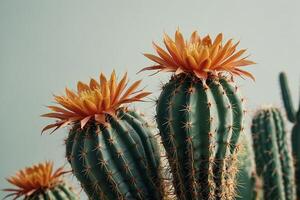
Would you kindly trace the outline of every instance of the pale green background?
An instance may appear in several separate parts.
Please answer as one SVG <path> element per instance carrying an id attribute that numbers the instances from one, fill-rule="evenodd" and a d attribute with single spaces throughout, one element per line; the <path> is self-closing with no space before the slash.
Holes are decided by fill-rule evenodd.
<path id="1" fill-rule="evenodd" d="M 45 105 L 49 105 L 52 100 L 52 93 L 61 94 L 65 86 L 74 87 L 77 80 L 86 80 L 90 77 L 97 77 L 100 72 L 110 73 L 112 68 L 116 69 L 119 74 L 128 71 L 132 80 L 142 78 L 148 90 L 154 91 L 153 97 L 158 96 L 159 80 L 167 81 L 168 75 L 148 77 L 149 73 L 135 74 L 142 67 L 148 66 L 152 63 L 143 57 L 142 52 L 153 52 L 151 44 L 152 40 L 160 42 L 164 31 L 173 35 L 178 25 L 186 36 L 194 29 L 198 30 L 202 34 L 210 33 L 214 36 L 219 32 L 224 32 L 226 39 L 231 37 L 241 40 L 240 47 L 247 48 L 252 57 L 258 64 L 250 68 L 258 80 L 254 83 L 250 80 L 239 80 L 243 93 L 248 100 L 248 104 L 251 110 L 264 103 L 273 103 L 281 106 L 277 80 L 279 70 L 286 70 L 292 81 L 292 88 L 295 100 L 299 95 L 300 55 L 300 1 L 224 0 L 217 1 L 209 0 L 178 1 L 150 0 L 146 1 L 136 0 L 85 1 L 65 0 L 5 0 L 0 0 L 0 135 L 0 189 L 8 186 L 4 178 L 24 166 L 47 159 L 56 160 L 57 164 L 65 164 L 63 139 L 66 135 L 67 129 L 60 130 L 52 135 L 40 135 L 41 130 L 50 120 L 39 118 L 40 114 L 47 112 Z M 151 103 L 140 104 L 142 110 L 154 109 Z"/>

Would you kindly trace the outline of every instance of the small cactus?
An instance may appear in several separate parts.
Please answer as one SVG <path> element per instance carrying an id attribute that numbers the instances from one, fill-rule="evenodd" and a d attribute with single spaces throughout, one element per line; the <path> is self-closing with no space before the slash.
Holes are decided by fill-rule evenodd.
<path id="1" fill-rule="evenodd" d="M 256 167 L 258 176 L 262 178 L 263 182 L 264 198 L 267 199 L 290 200 L 296 200 L 296 192 L 294 178 L 294 170 L 291 152 L 288 143 L 288 135 L 285 129 L 284 121 L 280 110 L 276 108 L 271 107 L 258 110 L 253 118 L 252 123 L 252 128 L 253 146 L 255 154 Z"/>
<path id="2" fill-rule="evenodd" d="M 62 177 L 62 175 L 66 173 L 62 167 L 57 169 L 58 170 L 53 171 L 53 162 L 46 162 L 44 163 L 40 163 L 31 167 L 26 168 L 17 172 L 15 176 L 6 179 L 8 182 L 16 186 L 17 188 L 4 189 L 4 191 L 11 193 L 4 198 L 13 197 L 13 199 L 17 199 L 22 197 L 25 200 L 75 200 L 79 199 L 78 195 L 74 192 L 72 188 L 66 184 Z"/>
<path id="3" fill-rule="evenodd" d="M 294 159 L 296 169 L 295 176 L 297 188 L 297 198 L 300 199 L 300 103 L 298 111 L 295 111 L 290 92 L 286 75 L 284 72 L 281 72 L 279 76 L 282 98 L 287 115 L 288 120 L 292 123 L 294 124 L 294 125 L 292 129 L 291 140 L 292 148 L 292 152 Z"/>
<path id="4" fill-rule="evenodd" d="M 243 101 L 233 81 L 232 76 L 224 76 L 228 73 L 255 78 L 249 73 L 239 67 L 252 64 L 253 62 L 240 57 L 246 50 L 235 52 L 237 44 L 233 44 L 231 39 L 224 46 L 222 42 L 222 34 L 218 35 L 213 42 L 208 35 L 201 39 L 197 32 L 193 33 L 189 41 L 185 41 L 181 33 L 176 30 L 174 42 L 169 36 L 165 34 L 164 41 L 167 51 L 153 43 L 158 55 L 144 54 L 148 58 L 158 64 L 141 70 L 148 70 L 168 71 L 175 73 L 167 84 L 163 86 L 161 94 L 157 101 L 156 114 L 157 123 L 173 176 L 173 183 L 177 198 L 181 200 L 187 200 L 206 199 L 210 200 L 219 199 L 234 199 L 236 194 L 237 153 L 239 148 L 238 142 L 240 134 L 243 130 L 243 120 L 244 114 Z"/>
<path id="5" fill-rule="evenodd" d="M 57 123 L 46 126 L 43 131 L 51 128 L 55 128 L 54 130 L 67 124 L 71 124 L 72 128 L 66 141 L 66 156 L 71 165 L 74 174 L 80 182 L 90 200 L 122 200 L 126 199 L 147 200 L 159 200 L 163 199 L 163 193 L 164 189 L 160 172 L 160 152 L 156 141 L 146 121 L 137 113 L 121 107 L 122 104 L 140 100 L 150 93 L 136 90 L 141 81 L 136 82 L 125 91 L 126 84 L 128 84 L 126 73 L 118 84 L 116 81 L 116 76 L 114 71 L 109 81 L 101 74 L 100 79 L 100 83 L 92 78 L 89 85 L 79 82 L 77 93 L 66 89 L 66 96 L 55 96 L 55 100 L 63 107 L 49 106 L 49 108 L 55 112 L 42 115 L 45 117 L 52 117 L 60 119 Z"/>

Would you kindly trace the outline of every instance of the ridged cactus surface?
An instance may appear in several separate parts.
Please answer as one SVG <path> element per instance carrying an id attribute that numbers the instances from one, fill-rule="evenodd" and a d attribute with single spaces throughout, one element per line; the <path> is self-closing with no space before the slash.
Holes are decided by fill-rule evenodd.
<path id="1" fill-rule="evenodd" d="M 29 196 L 25 197 L 24 200 L 77 200 L 79 199 L 77 195 L 73 194 L 75 193 L 66 185 L 62 184 L 53 188 L 45 190 L 46 191 L 41 191 L 34 193 Z"/>
<path id="2" fill-rule="evenodd" d="M 237 191 L 236 200 L 254 200 L 261 199 L 261 191 L 259 187 L 259 181 L 257 176 L 256 173 L 254 157 L 251 144 L 250 142 L 250 138 L 246 134 L 242 134 L 240 139 L 241 141 L 242 147 L 239 153 L 238 152 L 239 167 L 239 171 L 237 177 Z"/>
<path id="3" fill-rule="evenodd" d="M 118 118 L 111 117 L 107 116 L 107 125 L 98 124 L 91 122 L 83 129 L 75 126 L 70 132 L 66 142 L 66 152 L 74 173 L 91 200 L 117 200 L 122 199 L 151 200 L 156 200 L 163 199 L 163 189 L 160 171 L 160 156 L 158 147 L 154 137 L 146 122 L 136 113 L 120 109 L 118 112 Z"/>
<path id="4" fill-rule="evenodd" d="M 292 151 L 295 163 L 296 169 L 295 175 L 297 187 L 297 198 L 300 199 L 300 107 L 296 112 L 294 108 L 294 107 L 290 93 L 290 90 L 288 86 L 288 83 L 286 75 L 283 71 L 279 77 L 280 81 L 280 85 L 282 94 L 282 97 L 286 111 L 288 120 L 295 125 L 293 126 L 292 131 L 291 139 L 292 147 Z"/>
<path id="5" fill-rule="evenodd" d="M 242 106 L 242 100 L 238 93 L 237 89 L 229 79 L 215 77 L 206 81 L 206 84 L 196 77 L 189 75 L 184 74 L 174 77 L 165 85 L 157 103 L 157 113 L 156 117 L 162 140 L 164 146 L 168 157 L 173 178 L 174 186 L 178 199 L 182 200 L 205 199 L 235 199 L 235 194 L 236 182 L 235 177 L 237 170 L 237 153 L 239 136 L 243 129 L 243 118 L 244 112 Z"/>
<path id="6" fill-rule="evenodd" d="M 295 200 L 296 196 L 295 192 L 294 171 L 291 152 L 288 144 L 288 135 L 285 130 L 285 126 L 283 118 L 279 109 L 270 107 L 259 110 L 255 115 L 252 122 L 252 132 L 257 172 L 257 173 L 263 180 L 264 199 Z"/>

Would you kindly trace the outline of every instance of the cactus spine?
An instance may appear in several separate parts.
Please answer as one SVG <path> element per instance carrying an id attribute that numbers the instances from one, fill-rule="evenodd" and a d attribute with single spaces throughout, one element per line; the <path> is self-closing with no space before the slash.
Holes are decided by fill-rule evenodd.
<path id="1" fill-rule="evenodd" d="M 182 200 L 199 199 L 234 199 L 236 183 L 235 177 L 237 169 L 236 165 L 239 135 L 243 129 L 243 115 L 242 100 L 238 94 L 237 87 L 233 86 L 231 81 L 223 77 L 219 78 L 215 77 L 207 79 L 206 84 L 193 75 L 183 74 L 181 75 L 173 76 L 169 83 L 165 85 L 157 103 L 157 113 L 156 117 L 159 130 L 169 161 L 176 193 L 178 198 Z"/>
<path id="2" fill-rule="evenodd" d="M 292 147 L 292 151 L 295 163 L 296 170 L 295 168 L 295 174 L 297 189 L 297 198 L 300 199 L 300 103 L 298 111 L 295 111 L 290 92 L 286 75 L 284 72 L 281 72 L 279 76 L 281 89 L 282 97 L 288 120 L 295 125 L 293 126 L 292 131 L 291 139 Z"/>
<path id="3" fill-rule="evenodd" d="M 117 118 L 107 116 L 108 125 L 91 123 L 86 128 L 82 129 L 80 127 L 74 126 L 69 135 L 66 141 L 66 153 L 72 167 L 73 172 L 80 182 L 85 191 L 91 200 L 112 200 L 117 199 L 158 200 L 163 198 L 163 188 L 159 172 L 160 162 L 160 156 L 158 146 L 146 122 L 145 123 L 137 113 L 119 109 Z"/>
<path id="4" fill-rule="evenodd" d="M 266 108 L 258 111 L 255 115 L 252 122 L 252 127 L 253 145 L 255 153 L 255 157 L 257 172 L 258 175 L 262 177 L 263 181 L 264 197 L 266 199 L 291 200 L 296 200 L 294 177 L 294 171 L 291 152 L 288 145 L 287 135 L 283 118 L 278 108 Z"/>

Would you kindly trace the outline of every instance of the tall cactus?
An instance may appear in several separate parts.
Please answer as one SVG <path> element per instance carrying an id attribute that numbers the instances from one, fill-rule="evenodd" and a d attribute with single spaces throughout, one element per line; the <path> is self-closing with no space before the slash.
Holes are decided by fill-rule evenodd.
<path id="1" fill-rule="evenodd" d="M 253 146 L 255 153 L 256 166 L 258 175 L 262 177 L 263 181 L 264 197 L 265 199 L 294 200 L 296 199 L 296 192 L 294 178 L 294 169 L 292 161 L 292 157 L 287 138 L 289 137 L 285 130 L 285 126 L 283 118 L 279 109 L 271 107 L 259 110 L 255 115 L 252 122 L 252 126 Z"/>
<path id="2" fill-rule="evenodd" d="M 56 113 L 45 114 L 44 117 L 52 117 L 60 119 L 56 124 L 46 126 L 44 130 L 54 127 L 58 128 L 66 124 L 72 123 L 72 128 L 66 141 L 66 154 L 75 175 L 80 182 L 83 188 L 91 200 L 123 200 L 127 199 L 146 200 L 161 200 L 164 196 L 164 189 L 160 172 L 160 155 L 158 146 L 149 126 L 143 118 L 137 113 L 121 107 L 121 104 L 140 100 L 149 94 L 140 90 L 136 91 L 140 81 L 136 82 L 125 91 L 124 90 L 127 84 L 127 76 L 126 74 L 118 84 L 114 71 L 109 81 L 101 74 L 99 83 L 92 78 L 89 85 L 79 82 L 77 94 L 66 89 L 67 96 L 55 97 L 55 100 L 64 108 L 52 106 L 48 107 Z"/>
<path id="3" fill-rule="evenodd" d="M 243 130 L 243 120 L 244 114 L 243 101 L 231 76 L 225 77 L 226 73 L 249 76 L 253 78 L 251 74 L 238 67 L 254 63 L 244 58 L 239 58 L 246 50 L 235 52 L 237 44 L 233 44 L 231 39 L 224 46 L 222 42 L 222 34 L 219 34 L 213 42 L 208 35 L 201 40 L 197 32 L 193 33 L 189 41 L 185 41 L 181 33 L 176 30 L 174 42 L 167 34 L 164 38 L 167 52 L 154 43 L 154 47 L 159 55 L 145 54 L 146 57 L 158 64 L 141 70 L 154 70 L 175 72 L 170 81 L 162 87 L 162 92 L 157 101 L 156 118 L 158 126 L 170 165 L 173 176 L 173 183 L 178 200 L 187 200 L 206 199 L 210 200 L 219 199 L 235 199 L 236 182 L 238 141 L 240 134 Z"/>
<path id="4" fill-rule="evenodd" d="M 298 111 L 295 111 L 290 92 L 286 75 L 284 72 L 281 72 L 279 76 L 282 97 L 288 120 L 292 123 L 294 124 L 292 131 L 291 139 L 292 147 L 292 151 L 295 163 L 296 169 L 295 175 L 297 188 L 297 198 L 300 199 L 300 103 Z"/>
<path id="5" fill-rule="evenodd" d="M 5 191 L 10 193 L 4 198 L 13 197 L 13 199 L 17 199 L 22 197 L 25 200 L 75 200 L 79 199 L 78 194 L 75 193 L 71 187 L 67 185 L 62 176 L 65 172 L 62 167 L 54 171 L 52 162 L 47 162 L 43 163 L 40 163 L 31 167 L 28 167 L 16 173 L 16 175 L 6 179 L 8 182 L 16 186 L 18 188 L 3 189 Z"/>

